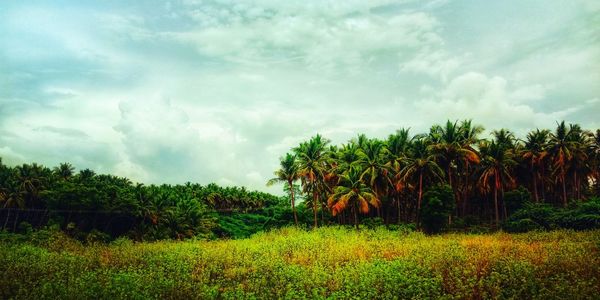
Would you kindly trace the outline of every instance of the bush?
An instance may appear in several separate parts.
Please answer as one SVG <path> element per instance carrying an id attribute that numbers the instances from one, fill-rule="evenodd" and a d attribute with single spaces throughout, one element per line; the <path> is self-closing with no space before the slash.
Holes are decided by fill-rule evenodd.
<path id="1" fill-rule="evenodd" d="M 522 208 L 531 202 L 531 196 L 529 191 L 523 186 L 520 186 L 516 189 L 512 190 L 505 193 L 504 197 L 504 201 L 509 215 Z"/>
<path id="2" fill-rule="evenodd" d="M 524 232 L 532 230 L 546 230 L 562 228 L 567 229 L 582 230 L 600 228 L 600 198 L 592 198 L 585 202 L 581 202 L 575 203 L 567 208 L 556 208 L 547 204 L 527 204 L 521 209 L 515 212 L 503 225 L 504 230 L 511 232 Z"/>
<path id="3" fill-rule="evenodd" d="M 448 218 L 454 207 L 454 196 L 451 187 L 448 185 L 437 185 L 428 190 L 423 196 L 423 201 L 421 211 L 421 222 L 426 233 L 440 233 L 448 224 Z"/>

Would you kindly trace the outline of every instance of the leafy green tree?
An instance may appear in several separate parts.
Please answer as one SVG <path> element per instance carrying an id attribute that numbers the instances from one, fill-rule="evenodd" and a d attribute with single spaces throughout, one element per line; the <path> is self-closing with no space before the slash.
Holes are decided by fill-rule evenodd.
<path id="1" fill-rule="evenodd" d="M 448 185 L 435 185 L 424 194 L 424 201 L 421 214 L 422 216 L 423 229 L 428 233 L 440 233 L 448 224 L 448 218 L 454 209 L 455 205 L 452 188 Z"/>

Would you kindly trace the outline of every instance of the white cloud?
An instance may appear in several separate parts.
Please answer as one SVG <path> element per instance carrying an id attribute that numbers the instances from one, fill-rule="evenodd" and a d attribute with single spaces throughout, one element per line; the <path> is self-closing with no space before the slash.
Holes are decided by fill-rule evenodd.
<path id="1" fill-rule="evenodd" d="M 15 163 L 35 161 L 52 166 L 64 161 L 146 182 L 214 182 L 279 192 L 278 187 L 268 189 L 263 185 L 278 165 L 278 158 L 303 140 L 319 132 L 338 144 L 362 133 L 382 138 L 400 127 L 411 127 L 414 133 L 426 131 L 431 124 L 451 119 L 471 118 L 489 128 L 507 127 L 521 133 L 535 127 L 552 127 L 558 119 L 581 123 L 585 127 L 598 126 L 600 66 L 597 19 L 595 1 L 543 4 L 512 2 L 487 4 L 446 1 L 293 1 L 261 0 L 252 2 L 189 0 L 148 8 L 138 2 L 103 4 L 73 2 L 67 10 L 53 5 L 19 3 L 7 6 L 0 20 L 0 33 L 7 45 L 0 49 L 0 104 L 0 156 Z"/>

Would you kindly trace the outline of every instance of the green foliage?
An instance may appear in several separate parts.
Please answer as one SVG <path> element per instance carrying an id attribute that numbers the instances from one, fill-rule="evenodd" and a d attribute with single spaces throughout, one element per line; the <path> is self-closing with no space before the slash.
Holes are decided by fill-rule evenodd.
<path id="1" fill-rule="evenodd" d="M 525 187 L 521 186 L 519 188 L 509 191 L 504 194 L 504 200 L 507 210 L 508 214 L 510 215 L 514 212 L 522 208 L 526 205 L 531 202 L 531 194 Z"/>
<path id="2" fill-rule="evenodd" d="M 153 185 L 133 184 L 129 179 L 110 175 L 99 175 L 88 169 L 75 173 L 72 165 L 64 163 L 52 169 L 35 164 L 10 167 L 3 165 L 0 160 L 0 204 L 5 208 L 19 208 L 19 210 L 3 210 L 2 227 L 17 232 L 26 233 L 46 225 L 58 225 L 66 234 L 85 242 L 104 242 L 122 236 L 126 236 L 139 240 L 151 240 L 201 238 L 210 239 L 220 232 L 217 212 L 234 212 L 250 213 L 255 210 L 263 210 L 268 211 L 270 207 L 281 206 L 281 198 L 269 194 L 236 187 L 222 187 L 212 184 L 205 186 L 188 183 L 184 185 Z M 260 212 L 269 218 L 269 224 L 288 225 L 289 217 L 286 213 Z M 271 228 L 275 225 L 268 225 L 265 229 Z"/>
<path id="3" fill-rule="evenodd" d="M 454 207 L 454 198 L 452 188 L 448 185 L 436 185 L 428 190 L 424 195 L 423 204 L 421 211 L 421 220 L 424 230 L 429 233 L 440 233 L 448 224 L 448 218 Z"/>
<path id="4" fill-rule="evenodd" d="M 592 198 L 585 202 L 579 202 L 568 208 L 557 208 L 547 204 L 527 204 L 524 208 L 517 211 L 506 221 L 503 227 L 507 232 L 526 232 L 532 230 L 546 230 L 562 228 L 569 229 L 580 230 L 600 228 L 600 198 Z"/>
<path id="5" fill-rule="evenodd" d="M 342 227 L 330 227 L 307 231 L 290 227 L 256 234 L 252 238 L 237 240 L 136 243 L 122 237 L 109 244 L 84 245 L 58 231 L 46 231 L 47 239 L 42 243 L 24 240 L 0 243 L 0 298 L 5 299 L 285 299 L 493 299 L 563 299 L 567 298 L 594 299 L 600 286 L 600 259 L 597 255 L 600 231 L 576 232 L 572 231 L 534 232 L 523 234 L 462 235 L 454 234 L 427 237 L 420 233 L 399 233 L 382 227 L 359 231 Z"/>

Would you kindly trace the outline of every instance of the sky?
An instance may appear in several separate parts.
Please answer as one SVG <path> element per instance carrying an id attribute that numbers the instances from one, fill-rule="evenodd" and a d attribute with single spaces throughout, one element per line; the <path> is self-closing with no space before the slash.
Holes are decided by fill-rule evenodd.
<path id="1" fill-rule="evenodd" d="M 265 187 L 283 154 L 318 132 L 338 145 L 361 133 L 382 139 L 402 127 L 410 127 L 413 133 L 426 132 L 432 124 L 467 118 L 489 129 L 507 128 L 521 135 L 534 128 L 553 128 L 559 120 L 577 123 L 588 129 L 600 128 L 600 0 L 519 1 L 437 0 L 428 1 L 348 0 L 167 1 L 58 1 L 0 1 L 0 157 L 9 165 L 36 162 L 52 167 L 70 161 L 77 169 L 90 168 L 100 173 L 111 173 L 145 183 L 172 183 L 197 182 L 204 184 L 238 185 L 279 194 L 282 187 Z"/>

